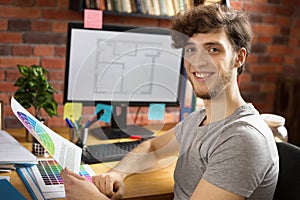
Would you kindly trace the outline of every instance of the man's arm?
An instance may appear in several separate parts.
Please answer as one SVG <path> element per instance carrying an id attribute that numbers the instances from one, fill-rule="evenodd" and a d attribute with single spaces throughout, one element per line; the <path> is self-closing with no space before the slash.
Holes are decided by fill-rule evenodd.
<path id="1" fill-rule="evenodd" d="M 178 142 L 176 141 L 174 128 L 168 131 L 164 134 L 152 139 L 146 141 L 142 143 L 135 148 L 124 157 L 115 167 L 111 169 L 106 173 L 99 175 L 93 177 L 93 183 L 97 186 L 100 191 L 110 197 L 114 195 L 116 191 L 115 184 L 122 182 L 128 176 L 135 173 L 142 172 L 147 170 L 152 169 L 157 165 L 159 160 L 170 156 L 178 154 L 179 146 Z"/>
<path id="2" fill-rule="evenodd" d="M 204 179 L 201 179 L 195 190 L 192 195 L 191 200 L 244 200 L 245 198 L 241 196 L 230 192 L 220 188 L 210 183 Z"/>

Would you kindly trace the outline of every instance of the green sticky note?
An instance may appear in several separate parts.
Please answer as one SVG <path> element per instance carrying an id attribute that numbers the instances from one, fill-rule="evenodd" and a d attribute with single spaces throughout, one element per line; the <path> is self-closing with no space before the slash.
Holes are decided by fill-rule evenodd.
<path id="1" fill-rule="evenodd" d="M 165 104 L 150 104 L 149 108 L 148 117 L 149 120 L 163 120 L 164 118 L 165 108 Z"/>

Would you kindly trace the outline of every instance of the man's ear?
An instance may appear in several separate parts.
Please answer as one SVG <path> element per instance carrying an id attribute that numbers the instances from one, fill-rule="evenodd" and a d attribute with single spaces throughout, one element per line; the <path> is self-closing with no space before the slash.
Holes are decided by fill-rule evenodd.
<path id="1" fill-rule="evenodd" d="M 243 47 L 241 48 L 237 51 L 237 55 L 235 64 L 234 66 L 238 68 L 242 66 L 245 62 L 247 53 L 247 50 Z"/>

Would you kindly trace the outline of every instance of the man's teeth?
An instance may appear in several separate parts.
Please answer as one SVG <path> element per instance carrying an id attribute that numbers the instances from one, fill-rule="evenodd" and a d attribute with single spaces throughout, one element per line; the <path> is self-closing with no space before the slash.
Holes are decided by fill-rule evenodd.
<path id="1" fill-rule="evenodd" d="M 200 73 L 196 72 L 195 75 L 197 78 L 204 78 L 209 76 L 211 74 L 207 73 Z"/>

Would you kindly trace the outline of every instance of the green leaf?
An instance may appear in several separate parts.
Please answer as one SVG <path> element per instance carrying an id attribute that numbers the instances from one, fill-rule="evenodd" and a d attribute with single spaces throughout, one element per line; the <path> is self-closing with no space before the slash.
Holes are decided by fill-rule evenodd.
<path id="1" fill-rule="evenodd" d="M 19 70 L 20 74 L 24 76 L 28 76 L 28 67 L 23 65 L 17 65 Z"/>

